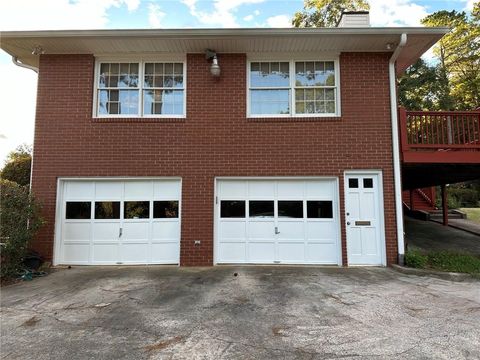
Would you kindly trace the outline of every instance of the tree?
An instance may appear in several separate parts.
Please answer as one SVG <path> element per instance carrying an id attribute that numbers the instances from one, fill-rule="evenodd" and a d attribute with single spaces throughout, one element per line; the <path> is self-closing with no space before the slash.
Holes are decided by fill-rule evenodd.
<path id="1" fill-rule="evenodd" d="M 480 3 L 476 2 L 470 17 L 464 12 L 450 11 L 438 11 L 421 20 L 423 25 L 430 26 L 446 26 L 453 29 L 441 39 L 434 48 L 434 53 L 438 60 L 438 80 L 442 82 L 444 86 L 439 89 L 444 92 L 439 94 L 439 106 L 444 110 L 471 110 L 480 106 Z"/>
<path id="2" fill-rule="evenodd" d="M 19 146 L 13 151 L 8 155 L 5 165 L 0 174 L 2 179 L 12 181 L 20 185 L 27 185 L 30 183 L 31 163 L 31 155 L 32 151 L 31 146 L 24 144 Z"/>
<path id="3" fill-rule="evenodd" d="M 369 10 L 369 3 L 365 0 L 304 0 L 304 10 L 295 13 L 291 23 L 296 27 L 335 27 L 340 19 L 341 15 L 343 11 L 358 11 Z"/>

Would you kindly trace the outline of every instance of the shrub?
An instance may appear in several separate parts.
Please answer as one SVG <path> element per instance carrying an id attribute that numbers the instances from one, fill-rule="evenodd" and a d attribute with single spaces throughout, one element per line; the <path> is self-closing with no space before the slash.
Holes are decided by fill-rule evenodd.
<path id="1" fill-rule="evenodd" d="M 40 217 L 40 207 L 33 197 L 29 192 L 28 186 L 21 186 L 11 181 L 5 180 L 0 180 L 0 242 L 2 242 L 1 251 L 1 259 L 0 274 L 1 278 L 15 277 L 22 268 L 22 263 L 28 249 L 28 246 L 35 233 L 44 222 Z"/>
<path id="2" fill-rule="evenodd" d="M 407 251 L 405 255 L 405 263 L 408 267 L 419 268 L 425 268 L 427 264 L 427 257 L 416 250 L 410 250 L 412 251 Z"/>

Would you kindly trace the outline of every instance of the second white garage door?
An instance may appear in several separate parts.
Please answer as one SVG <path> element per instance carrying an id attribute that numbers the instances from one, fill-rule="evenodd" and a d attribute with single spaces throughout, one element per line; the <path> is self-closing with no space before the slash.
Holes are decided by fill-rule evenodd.
<path id="1" fill-rule="evenodd" d="M 59 184 L 60 200 L 58 204 L 55 255 L 55 264 L 76 264 L 80 265 L 99 264 L 105 265 L 126 264 L 178 264 L 180 243 L 180 213 L 181 183 L 179 179 L 130 179 L 128 180 L 62 180 Z"/>
<path id="2" fill-rule="evenodd" d="M 223 179 L 217 180 L 216 217 L 216 244 L 215 255 L 217 263 L 298 264 L 341 264 L 341 257 L 338 214 L 338 192 L 336 179 L 276 180 L 237 180 Z"/>

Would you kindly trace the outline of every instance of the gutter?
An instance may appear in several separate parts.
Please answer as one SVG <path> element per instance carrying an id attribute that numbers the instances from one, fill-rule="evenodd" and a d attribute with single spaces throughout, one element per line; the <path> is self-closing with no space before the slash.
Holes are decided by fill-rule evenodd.
<path id="1" fill-rule="evenodd" d="M 397 100 L 395 67 L 395 63 L 403 48 L 407 42 L 407 34 L 403 33 L 400 38 L 400 41 L 392 55 L 389 62 L 389 81 L 390 93 L 391 111 L 392 133 L 393 167 L 394 165 L 394 192 L 396 213 L 397 235 L 398 257 L 398 262 L 400 265 L 404 265 L 405 248 L 404 235 L 404 229 L 402 201 L 401 172 L 399 138 Z"/>
<path id="2" fill-rule="evenodd" d="M 19 61 L 17 56 L 12 56 L 12 62 L 16 65 L 23 68 L 29 69 L 37 73 L 38 73 L 38 68 L 30 65 L 25 64 Z"/>

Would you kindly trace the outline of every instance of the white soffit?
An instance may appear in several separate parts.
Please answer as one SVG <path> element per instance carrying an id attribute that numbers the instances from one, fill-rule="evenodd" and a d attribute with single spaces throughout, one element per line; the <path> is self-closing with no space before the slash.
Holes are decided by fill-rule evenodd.
<path id="1" fill-rule="evenodd" d="M 331 52 L 387 52 L 387 43 L 396 46 L 402 33 L 406 33 L 409 38 L 397 61 L 397 72 L 402 72 L 450 30 L 445 28 L 363 28 L 255 29 L 200 29 L 116 30 L 28 31 L 0 32 L 0 47 L 12 56 L 17 56 L 20 61 L 29 65 L 38 66 L 39 55 L 32 55 L 32 49 L 37 46 L 41 46 L 46 54 L 92 54 L 177 53 L 202 53 L 207 48 L 213 49 L 219 53 Z"/>

